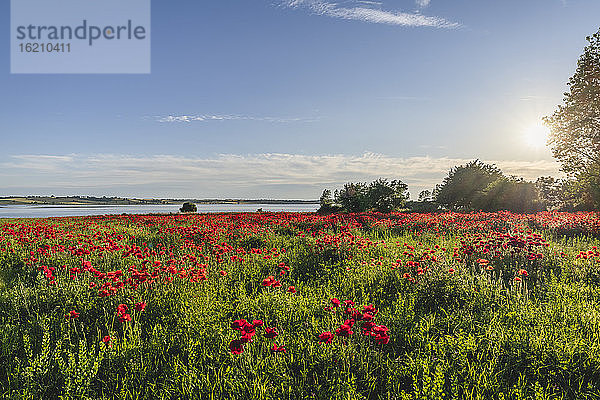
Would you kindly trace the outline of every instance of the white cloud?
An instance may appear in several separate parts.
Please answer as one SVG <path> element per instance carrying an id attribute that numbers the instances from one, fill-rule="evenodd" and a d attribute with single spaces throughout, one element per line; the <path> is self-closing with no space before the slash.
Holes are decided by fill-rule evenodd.
<path id="1" fill-rule="evenodd" d="M 294 118 L 272 117 L 261 117 L 237 115 L 171 115 L 167 116 L 159 116 L 155 117 L 157 121 L 162 123 L 177 122 L 196 122 L 219 121 L 247 120 L 254 121 L 260 121 L 284 123 L 289 122 L 311 122 L 317 120 L 317 118 L 300 118 L 298 117 Z"/>
<path id="2" fill-rule="evenodd" d="M 459 23 L 449 21 L 440 17 L 422 15 L 418 13 L 395 12 L 382 10 L 374 7 L 380 5 L 364 2 L 352 2 L 352 5 L 346 6 L 340 6 L 339 4 L 323 0 L 286 0 L 284 5 L 293 8 L 305 8 L 316 14 L 342 19 L 351 20 L 356 20 L 371 23 L 405 26 L 421 26 L 441 28 L 457 28 L 461 26 Z M 421 0 L 419 2 L 428 3 L 428 0 Z"/>
<path id="3" fill-rule="evenodd" d="M 16 155 L 11 157 L 14 161 L 10 162 L 1 163 L 0 166 L 7 169 L 6 173 L 8 173 L 11 168 L 27 169 L 45 171 L 59 171 L 60 164 L 72 163 L 74 159 L 73 156 L 36 155 Z"/>
<path id="4" fill-rule="evenodd" d="M 467 163 L 471 159 L 419 157 L 402 158 L 370 153 L 355 156 L 349 155 L 308 155 L 270 153 L 249 155 L 222 154 L 212 157 L 189 157 L 174 155 L 152 155 L 148 156 L 108 154 L 55 156 L 37 155 L 24 155 L 12 156 L 8 162 L 0 163 L 3 174 L 0 180 L 0 195 L 35 193 L 109 195 L 155 197 L 186 197 L 297 198 L 316 199 L 324 188 L 334 189 L 349 181 L 371 181 L 380 177 L 402 180 L 409 185 L 413 198 L 422 190 L 432 188 L 444 178 L 451 167 Z M 513 174 L 532 180 L 540 176 L 558 175 L 559 165 L 553 161 L 506 161 L 487 161 L 495 164 L 509 175 Z"/>
<path id="5" fill-rule="evenodd" d="M 429 6 L 430 2 L 430 0 L 416 0 L 417 7 L 418 6 L 422 8 L 426 8 L 425 7 Z"/>

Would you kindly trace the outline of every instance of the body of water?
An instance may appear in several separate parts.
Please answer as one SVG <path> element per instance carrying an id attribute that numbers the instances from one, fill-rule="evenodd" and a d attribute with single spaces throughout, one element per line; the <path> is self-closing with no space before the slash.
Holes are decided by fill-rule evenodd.
<path id="1" fill-rule="evenodd" d="M 38 218 L 59 217 L 80 216 L 99 215 L 132 214 L 177 213 L 181 205 L 114 205 L 82 206 L 60 205 L 7 205 L 5 206 L 0 206 L 0 218 Z M 319 206 L 318 204 L 197 204 L 198 212 L 203 213 L 248 212 L 255 212 L 260 208 L 266 212 L 313 212 L 317 210 Z"/>

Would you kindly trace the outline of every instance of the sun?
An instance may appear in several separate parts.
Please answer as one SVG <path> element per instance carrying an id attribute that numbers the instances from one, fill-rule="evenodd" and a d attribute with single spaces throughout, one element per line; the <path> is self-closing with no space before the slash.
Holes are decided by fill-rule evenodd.
<path id="1" fill-rule="evenodd" d="M 529 147 L 538 149 L 544 147 L 547 143 L 549 132 L 548 128 L 540 121 L 535 123 L 524 129 L 523 134 L 523 140 L 525 144 Z"/>

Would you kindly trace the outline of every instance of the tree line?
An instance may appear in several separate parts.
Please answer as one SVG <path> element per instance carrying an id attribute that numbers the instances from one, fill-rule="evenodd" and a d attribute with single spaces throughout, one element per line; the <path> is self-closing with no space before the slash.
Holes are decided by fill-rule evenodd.
<path id="1" fill-rule="evenodd" d="M 461 212 L 478 211 L 492 211 L 507 210 L 520 213 L 535 212 L 550 209 L 578 210 L 576 193 L 573 189 L 573 182 L 569 180 L 558 180 L 551 177 L 542 177 L 533 183 L 514 176 L 507 176 L 494 165 L 475 160 L 466 164 L 452 168 L 442 182 L 431 191 L 425 190 L 420 193 L 417 201 L 409 201 L 408 185 L 399 180 L 379 179 L 369 184 L 363 183 L 347 183 L 339 190 L 332 192 L 326 188 L 321 196 L 319 213 L 376 211 L 384 213 L 401 210 L 427 212 L 442 210 L 448 210 Z"/>

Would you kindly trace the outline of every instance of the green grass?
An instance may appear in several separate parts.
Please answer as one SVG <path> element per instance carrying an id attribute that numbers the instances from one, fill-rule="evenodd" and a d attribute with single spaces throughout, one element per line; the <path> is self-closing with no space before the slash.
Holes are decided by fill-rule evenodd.
<path id="1" fill-rule="evenodd" d="M 537 250 L 545 257 L 532 261 L 503 247 L 494 258 L 479 252 L 452 257 L 453 249 L 504 228 L 513 235 L 527 236 L 528 219 L 489 214 L 477 229 L 454 221 L 441 223 L 445 230 L 421 227 L 422 221 L 406 221 L 399 225 L 373 224 L 384 216 L 336 218 L 301 214 L 234 214 L 160 217 L 105 217 L 12 221 L 0 224 L 0 393 L 3 398 L 56 399 L 442 399 L 600 399 L 600 269 L 595 260 L 575 259 L 577 253 L 600 244 L 593 236 L 581 234 L 568 238 L 542 226 L 536 229 L 550 244 Z M 325 309 L 333 298 L 355 301 L 357 308 L 373 304 L 379 311 L 374 321 L 389 328 L 390 343 L 380 345 L 361 333 L 359 321 L 347 342 L 336 336 L 331 344 L 319 343 L 318 334 L 336 330 L 347 317 Z M 68 268 L 81 267 L 84 260 L 101 272 L 123 270 L 123 278 L 131 278 L 130 265 L 140 270 L 143 260 L 162 263 L 154 283 L 119 289 L 114 295 L 102 297 L 88 284 L 107 281 L 84 271 L 71 278 Z M 263 326 L 239 355 L 230 354 L 229 343 L 241 335 L 229 326 L 236 319 L 261 319 L 280 334 L 273 340 L 262 337 Z M 179 272 L 195 264 L 190 255 L 197 257 L 196 268 L 205 270 L 206 280 L 191 283 L 189 277 L 167 271 L 170 259 Z M 116 311 L 118 304 L 127 304 L 133 321 L 120 323 Z M 124 249 L 109 248 L 113 246 L 135 245 L 149 252 L 123 257 Z M 39 265 L 55 268 L 56 285 L 50 285 Z M 260 286 L 269 274 L 282 281 L 281 288 Z M 422 259 L 421 254 L 437 245 L 449 250 L 437 249 L 435 261 Z M 418 260 L 425 271 L 421 276 L 405 262 Z M 479 267 L 478 258 L 489 259 L 492 271 Z M 285 345 L 286 353 L 271 353 L 272 344 Z M 65 246 L 63 251 L 42 252 L 43 246 Z M 280 278 L 278 264 L 284 262 L 291 270 Z M 520 283 L 514 280 L 520 268 L 529 271 Z M 148 304 L 142 312 L 132 309 L 141 300 Z M 64 318 L 71 309 L 80 313 L 77 319 Z M 112 339 L 108 347 L 101 339 L 108 334 Z M 90 250 L 90 254 L 75 253 L 76 248 Z M 295 286 L 297 293 L 287 293 L 288 286 Z M 408 272 L 415 282 L 403 277 Z M 409 252 L 404 243 L 416 249 Z M 232 254 L 244 260 L 231 260 Z"/>

